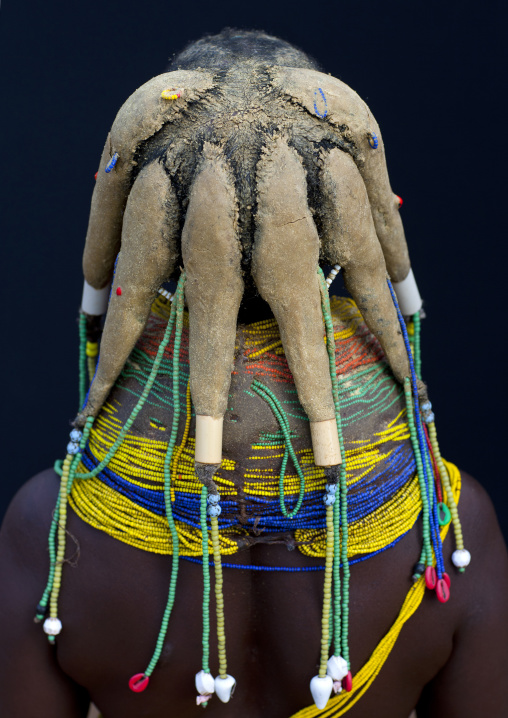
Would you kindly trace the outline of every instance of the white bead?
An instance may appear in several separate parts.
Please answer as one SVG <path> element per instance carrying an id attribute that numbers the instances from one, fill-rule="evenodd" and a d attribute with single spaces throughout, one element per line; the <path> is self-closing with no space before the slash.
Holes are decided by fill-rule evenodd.
<path id="1" fill-rule="evenodd" d="M 73 429 L 70 433 L 70 437 L 71 441 L 75 443 L 79 443 L 80 442 L 82 437 L 82 433 L 81 431 L 77 429 Z"/>
<path id="2" fill-rule="evenodd" d="M 333 692 L 336 694 L 338 694 L 342 692 L 342 682 L 340 681 L 334 681 L 333 684 Z"/>
<path id="3" fill-rule="evenodd" d="M 327 675 L 331 677 L 335 681 L 341 681 L 348 673 L 348 667 L 347 663 L 343 657 L 334 655 L 329 658 L 327 665 Z"/>
<path id="4" fill-rule="evenodd" d="M 214 677 L 210 674 L 202 670 L 195 675 L 195 684 L 197 692 L 201 695 L 211 694 L 215 692 L 214 682 Z"/>
<path id="5" fill-rule="evenodd" d="M 333 686 L 333 682 L 331 677 L 327 675 L 323 678 L 316 676 L 311 679 L 310 686 L 311 693 L 316 706 L 320 710 L 325 708 L 331 695 Z"/>
<path id="6" fill-rule="evenodd" d="M 236 684 L 236 680 L 232 676 L 228 675 L 224 679 L 219 676 L 216 677 L 214 682 L 215 692 L 217 696 L 222 702 L 227 703 L 230 699 L 233 694 Z"/>
<path id="7" fill-rule="evenodd" d="M 471 555 L 469 551 L 465 549 L 458 549 L 453 552 L 452 557 L 452 562 L 456 567 L 460 568 L 467 567 L 470 563 L 471 559 Z"/>
<path id="8" fill-rule="evenodd" d="M 48 618 L 44 621 L 43 628 L 44 632 L 48 635 L 56 636 L 60 633 L 62 629 L 62 625 L 61 621 L 57 618 Z"/>
<path id="9" fill-rule="evenodd" d="M 207 512 L 210 517 L 218 517 L 221 513 L 221 506 L 217 504 L 218 505 L 209 505 Z"/>
<path id="10" fill-rule="evenodd" d="M 67 445 L 67 446 L 66 450 L 68 454 L 75 455 L 79 450 L 79 444 L 76 443 L 71 441 Z"/>

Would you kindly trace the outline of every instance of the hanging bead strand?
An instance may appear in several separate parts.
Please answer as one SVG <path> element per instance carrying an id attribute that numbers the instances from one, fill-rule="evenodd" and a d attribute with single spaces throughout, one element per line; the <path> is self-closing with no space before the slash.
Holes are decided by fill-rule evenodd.
<path id="1" fill-rule="evenodd" d="M 431 535 L 437 567 L 437 580 L 440 588 L 442 585 L 444 570 L 444 564 L 442 552 L 442 544 L 439 529 L 437 510 L 437 505 L 434 482 L 430 482 L 427 467 L 427 460 L 428 450 L 425 440 L 420 412 L 417 381 L 415 369 L 406 326 L 398 304 L 396 296 L 390 280 L 387 278 L 388 285 L 397 314 L 402 332 L 405 344 L 409 362 L 414 406 L 414 413 L 416 430 L 418 441 L 419 451 L 422 458 L 421 462 L 429 507 L 429 511 Z"/>
<path id="2" fill-rule="evenodd" d="M 176 313 L 176 321 L 173 360 L 173 400 L 174 404 L 171 433 L 164 461 L 164 496 L 167 519 L 172 539 L 172 568 L 167 601 L 156 643 L 156 647 L 148 666 L 144 672 L 132 676 L 129 681 L 129 686 L 132 691 L 137 692 L 144 691 L 148 686 L 150 677 L 158 662 L 162 651 L 170 617 L 174 603 L 179 564 L 179 540 L 172 512 L 171 501 L 171 463 L 176 442 L 179 423 L 180 411 L 179 376 L 181 338 L 183 323 L 185 273 L 182 271 L 175 294 L 175 300 L 172 305 L 168 326 L 172 325 L 171 319 Z M 149 395 L 146 391 L 147 383 L 141 397 Z M 150 375 L 155 380 L 154 368 Z M 164 339 L 169 340 L 167 329 Z M 161 354 L 159 346 L 157 357 Z"/>
<path id="3" fill-rule="evenodd" d="M 48 583 L 38 608 L 36 617 L 45 613 L 49 595 L 49 617 L 44 621 L 43 629 L 51 643 L 55 642 L 55 637 L 62 631 L 62 623 L 58 615 L 58 604 L 63 566 L 65 558 L 67 510 L 68 500 L 68 495 L 72 487 L 77 466 L 81 459 L 82 453 L 86 445 L 94 418 L 88 417 L 83 432 L 73 428 L 70 434 L 70 441 L 67 447 L 67 455 L 63 462 L 58 501 L 58 515 L 55 510 L 53 522 L 56 526 L 57 544 L 56 555 L 53 550 L 50 554 L 51 559 Z M 50 532 L 54 538 L 55 532 L 52 526 Z"/>
<path id="4" fill-rule="evenodd" d="M 80 312 L 78 321 L 79 333 L 79 407 L 81 408 L 85 403 L 87 383 L 87 365 L 86 346 L 87 342 L 86 337 L 86 315 Z"/>
<path id="5" fill-rule="evenodd" d="M 195 675 L 195 684 L 198 695 L 196 698 L 197 705 L 207 706 L 208 702 L 215 690 L 214 685 L 214 680 L 209 667 L 209 647 L 210 621 L 209 617 L 210 591 L 209 550 L 207 519 L 207 507 L 208 489 L 204 485 L 201 492 L 200 511 L 200 520 L 202 536 L 202 560 L 203 582 L 203 594 L 202 615 L 203 619 L 202 638 L 202 669 Z"/>
<path id="6" fill-rule="evenodd" d="M 310 683 L 310 690 L 317 708 L 321 710 L 325 707 L 330 697 L 333 687 L 333 679 L 327 673 L 329 649 L 330 612 L 332 597 L 332 585 L 334 554 L 334 535 L 333 506 L 335 499 L 336 484 L 327 484 L 324 500 L 326 508 L 326 544 L 325 567 L 321 629 L 321 642 L 320 659 L 318 675 L 313 677 Z"/>
<path id="7" fill-rule="evenodd" d="M 420 313 L 419 311 L 412 315 L 413 326 L 414 328 L 413 344 L 414 348 L 414 355 L 415 371 L 418 378 L 421 379 L 422 377 L 421 364 L 421 320 Z"/>
<path id="8" fill-rule="evenodd" d="M 441 456 L 434 419 L 433 413 L 427 425 L 430 440 L 436 461 L 446 494 L 447 504 L 451 514 L 454 531 L 456 548 L 452 555 L 452 562 L 459 570 L 459 572 L 464 572 L 471 559 L 471 554 L 464 546 L 463 534 L 457 506 L 454 498 L 449 475 Z"/>

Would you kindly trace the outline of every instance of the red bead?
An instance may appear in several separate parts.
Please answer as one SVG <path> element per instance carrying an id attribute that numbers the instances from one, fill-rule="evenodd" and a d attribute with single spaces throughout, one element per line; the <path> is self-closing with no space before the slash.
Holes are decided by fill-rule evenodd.
<path id="1" fill-rule="evenodd" d="M 96 172 L 94 178 L 95 176 L 95 180 L 97 180 L 98 172 Z"/>
<path id="2" fill-rule="evenodd" d="M 117 296 L 121 296 L 122 294 L 122 290 L 120 286 L 118 288 L 117 286 L 116 292 Z"/>
<path id="3" fill-rule="evenodd" d="M 451 584 L 451 580 L 448 574 L 445 572 L 442 577 L 450 590 Z"/>
<path id="4" fill-rule="evenodd" d="M 444 578 L 437 580 L 437 584 L 435 589 L 438 600 L 442 603 L 446 603 L 450 597 L 450 589 L 448 584 L 446 580 Z"/>
<path id="5" fill-rule="evenodd" d="M 143 673 L 139 673 L 132 676 L 129 681 L 129 688 L 134 692 L 140 692 L 144 691 L 147 687 L 149 682 L 149 677 Z"/>
<path id="6" fill-rule="evenodd" d="M 400 208 L 402 206 L 403 202 L 402 198 L 400 196 L 396 195 L 398 201 L 399 207 Z"/>
<path id="7" fill-rule="evenodd" d="M 352 689 L 352 676 L 351 671 L 348 671 L 348 673 L 342 680 L 342 687 L 346 692 L 350 692 Z"/>
<path id="8" fill-rule="evenodd" d="M 435 589 L 437 582 L 437 576 L 435 568 L 432 566 L 427 566 L 425 573 L 425 577 L 426 587 L 431 590 Z"/>

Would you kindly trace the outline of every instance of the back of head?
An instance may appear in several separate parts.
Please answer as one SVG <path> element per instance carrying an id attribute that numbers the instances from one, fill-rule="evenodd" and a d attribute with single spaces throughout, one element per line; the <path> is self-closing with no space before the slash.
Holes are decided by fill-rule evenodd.
<path id="1" fill-rule="evenodd" d="M 168 70 L 188 70 L 200 68 L 218 71 L 224 71 L 235 65 L 246 62 L 267 65 L 282 65 L 288 67 L 303 68 L 319 70 L 318 64 L 305 53 L 289 43 L 281 39 L 257 30 L 240 30 L 232 28 L 225 28 L 218 34 L 205 36 L 197 41 L 191 43 L 172 60 Z"/>

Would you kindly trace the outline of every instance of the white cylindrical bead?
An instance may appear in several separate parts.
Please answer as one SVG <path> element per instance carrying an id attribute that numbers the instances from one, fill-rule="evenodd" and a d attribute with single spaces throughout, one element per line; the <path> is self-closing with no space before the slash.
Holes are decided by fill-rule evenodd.
<path id="1" fill-rule="evenodd" d="M 222 445 L 223 423 L 223 417 L 214 417 L 202 415 L 196 415 L 196 422 L 195 451 L 195 462 L 205 464 L 220 464 L 222 460 Z"/>
<path id="2" fill-rule="evenodd" d="M 334 466 L 342 463 L 337 427 L 336 418 L 317 422 L 310 422 L 310 427 L 313 451 L 314 455 L 314 462 L 316 466 Z"/>
<path id="3" fill-rule="evenodd" d="M 82 300 L 81 305 L 81 309 L 84 313 L 95 316 L 103 315 L 107 310 L 110 291 L 110 285 L 98 290 L 92 287 L 85 279 L 84 284 Z"/>
<path id="4" fill-rule="evenodd" d="M 394 282 L 393 286 L 401 312 L 405 316 L 411 316 L 422 309 L 422 301 L 414 276 L 412 269 L 410 269 L 406 278 L 400 282 Z"/>

